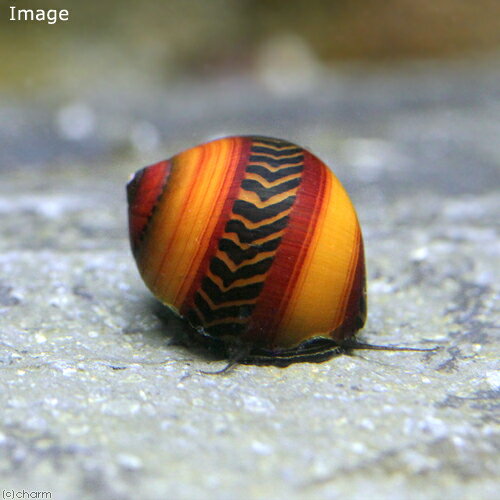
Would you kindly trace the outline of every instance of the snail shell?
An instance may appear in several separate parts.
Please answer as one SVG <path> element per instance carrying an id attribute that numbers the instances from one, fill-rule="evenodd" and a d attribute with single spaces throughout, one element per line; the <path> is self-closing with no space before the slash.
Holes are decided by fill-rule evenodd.
<path id="1" fill-rule="evenodd" d="M 281 353 L 298 354 L 313 341 L 320 340 L 318 352 L 325 349 L 323 339 L 339 344 L 350 338 L 364 325 L 366 317 L 366 292 L 363 241 L 355 210 L 341 183 L 322 161 L 305 149 L 284 140 L 257 136 L 241 137 L 219 139 L 190 149 L 168 159 L 139 170 L 128 184 L 129 226 L 132 250 L 143 280 L 156 297 L 205 336 L 219 340 L 226 344 L 245 344 L 277 356 Z"/>

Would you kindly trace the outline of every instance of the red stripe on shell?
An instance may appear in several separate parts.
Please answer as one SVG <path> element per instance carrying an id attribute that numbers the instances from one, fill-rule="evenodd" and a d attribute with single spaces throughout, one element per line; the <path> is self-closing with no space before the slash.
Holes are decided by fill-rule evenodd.
<path id="1" fill-rule="evenodd" d="M 279 325 L 298 278 L 311 241 L 324 197 L 326 170 L 325 166 L 314 156 L 304 149 L 304 167 L 301 184 L 297 193 L 288 224 L 254 311 L 252 315 L 249 327 L 243 338 L 256 344 L 272 348 Z"/>
<path id="2" fill-rule="evenodd" d="M 343 319 L 342 324 L 331 333 L 331 337 L 335 340 L 340 341 L 354 336 L 357 331 L 364 326 L 366 319 L 367 304 L 366 303 L 366 285 L 364 251 L 362 236 L 360 232 L 359 239 L 358 252 L 354 274 L 348 300 Z"/>
<path id="3" fill-rule="evenodd" d="M 134 255 L 136 255 L 140 246 L 141 240 L 149 220 L 162 193 L 171 169 L 171 162 L 167 160 L 146 167 L 135 174 L 134 178 L 127 184 L 127 193 L 129 208 L 129 231 L 131 244 Z"/>

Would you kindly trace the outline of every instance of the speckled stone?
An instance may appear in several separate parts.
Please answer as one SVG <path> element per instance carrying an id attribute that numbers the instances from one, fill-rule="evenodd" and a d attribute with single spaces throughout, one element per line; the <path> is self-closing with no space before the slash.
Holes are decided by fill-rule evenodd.
<path id="1" fill-rule="evenodd" d="M 414 95 L 407 92 L 409 77 L 397 72 L 382 76 L 369 73 L 343 87 L 337 77 L 326 78 L 322 89 L 311 98 L 311 109 L 321 109 L 321 114 L 306 114 L 301 122 L 289 119 L 308 107 L 297 99 L 259 101 L 260 92 L 248 86 L 243 103 L 236 88 L 224 97 L 213 89 L 187 88 L 185 98 L 206 92 L 205 99 L 232 104 L 232 133 L 253 132 L 285 137 L 311 148 L 332 167 L 353 195 L 364 232 L 369 276 L 369 321 L 359 338 L 372 343 L 442 348 L 430 353 L 361 351 L 318 364 L 296 364 L 287 368 L 240 366 L 220 377 L 199 373 L 224 367 L 224 362 L 172 342 L 183 329 L 181 321 L 163 316 L 140 280 L 128 247 L 124 187 L 130 172 L 163 156 L 109 162 L 93 165 L 73 163 L 3 170 L 0 188 L 0 403 L 0 474 L 2 489 L 50 491 L 58 499 L 302 499 L 498 499 L 500 467 L 498 305 L 500 250 L 498 235 L 500 132 L 498 97 L 490 85 L 495 71 L 485 66 L 481 82 L 457 87 L 462 72 L 432 74 L 432 67 L 413 74 Z M 195 133 L 181 137 L 189 119 L 172 104 L 171 123 L 181 122 L 180 132 L 167 145 L 170 155 L 208 137 L 213 116 L 209 108 L 196 122 Z M 248 103 L 262 119 L 257 124 L 244 118 Z"/>

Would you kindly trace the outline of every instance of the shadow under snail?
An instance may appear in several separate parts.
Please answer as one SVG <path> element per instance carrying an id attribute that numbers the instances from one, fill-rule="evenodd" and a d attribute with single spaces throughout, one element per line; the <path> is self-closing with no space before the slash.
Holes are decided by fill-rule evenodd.
<path id="1" fill-rule="evenodd" d="M 365 324 L 367 313 L 365 265 L 362 235 L 354 207 L 340 182 L 324 163 L 307 150 L 284 140 L 257 136 L 234 136 L 208 142 L 138 171 L 127 185 L 131 247 L 142 278 L 154 295 L 177 315 L 188 320 L 198 337 L 221 346 L 233 361 L 284 366 L 297 361 L 321 361 L 355 348 L 402 350 L 428 350 L 414 348 L 375 346 L 356 341 L 354 335 Z"/>

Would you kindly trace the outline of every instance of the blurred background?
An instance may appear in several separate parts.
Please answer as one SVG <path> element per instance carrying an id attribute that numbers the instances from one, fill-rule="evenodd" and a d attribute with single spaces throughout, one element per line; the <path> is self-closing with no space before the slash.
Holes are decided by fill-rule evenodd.
<path id="1" fill-rule="evenodd" d="M 388 112 L 415 111 L 460 99 L 466 105 L 479 100 L 498 103 L 497 82 L 498 53 L 500 40 L 500 3 L 496 0 L 291 0 L 150 0 L 143 2 L 128 0 L 87 1 L 63 0 L 2 2 L 0 10 L 0 58 L 3 71 L 0 81 L 0 168 L 47 166 L 102 162 L 104 158 L 128 158 L 143 164 L 215 136 L 227 134 L 258 133 L 284 137 L 329 154 L 341 142 L 345 160 L 370 165 L 370 154 L 386 158 L 391 152 L 382 138 Z M 10 22 L 9 4 L 20 8 L 69 9 L 69 21 L 50 25 L 45 22 Z M 486 123 L 484 133 L 494 135 L 498 132 Z M 369 140 L 356 143 L 356 136 Z"/>
<path id="2" fill-rule="evenodd" d="M 494 0 L 329 0 L 178 0 L 137 2 L 130 0 L 87 1 L 57 0 L 12 2 L 19 8 L 69 9 L 69 22 L 11 22 L 8 1 L 0 9 L 0 55 L 3 70 L 0 87 L 0 168 L 46 169 L 79 167 L 111 168 L 117 161 L 142 166 L 219 135 L 256 133 L 288 138 L 339 164 L 333 170 L 346 173 L 348 183 L 376 183 L 389 193 L 393 188 L 390 177 L 397 171 L 404 177 L 394 181 L 400 190 L 405 188 L 404 174 L 419 166 L 420 181 L 427 179 L 432 190 L 441 186 L 453 192 L 481 190 L 497 176 L 498 151 L 491 146 L 498 136 L 499 86 L 500 1 Z M 439 166 L 444 155 L 456 170 L 453 180 Z M 470 174 L 470 159 L 483 168 L 481 180 Z"/>

